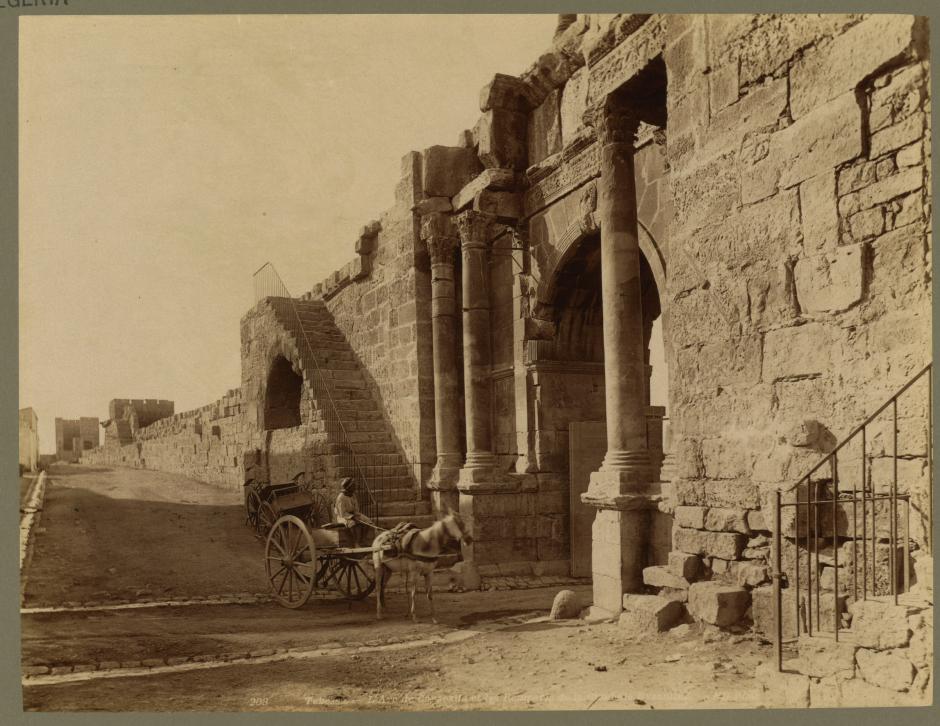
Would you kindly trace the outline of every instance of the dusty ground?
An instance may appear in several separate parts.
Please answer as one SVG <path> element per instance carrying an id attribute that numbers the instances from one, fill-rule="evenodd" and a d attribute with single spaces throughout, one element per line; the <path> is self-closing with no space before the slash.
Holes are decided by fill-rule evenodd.
<path id="1" fill-rule="evenodd" d="M 403 595 L 390 595 L 390 618 L 376 624 L 373 598 L 353 604 L 333 598 L 316 598 L 296 612 L 265 602 L 23 614 L 23 665 L 63 673 L 82 663 L 98 669 L 85 681 L 23 686 L 24 707 L 29 710 L 190 710 L 503 709 L 756 707 L 754 668 L 770 656 L 770 646 L 744 636 L 721 635 L 690 628 L 637 640 L 614 623 L 530 622 L 548 611 L 557 588 L 435 594 L 440 624 L 429 623 L 424 599 L 419 600 L 420 623 L 407 620 Z M 261 545 L 243 525 L 239 494 L 156 472 L 68 467 L 53 471 L 31 565 L 26 606 L 129 598 L 142 591 L 156 598 L 266 591 L 261 565 Z M 208 660 L 220 665 L 208 669 L 102 678 L 150 659 Z M 327 648 L 313 656 L 265 663 L 265 654 L 292 648 Z M 255 663 L 221 665 L 225 658 L 260 656 Z M 590 587 L 574 587 L 587 601 Z M 468 639 L 440 643 L 441 635 Z"/>

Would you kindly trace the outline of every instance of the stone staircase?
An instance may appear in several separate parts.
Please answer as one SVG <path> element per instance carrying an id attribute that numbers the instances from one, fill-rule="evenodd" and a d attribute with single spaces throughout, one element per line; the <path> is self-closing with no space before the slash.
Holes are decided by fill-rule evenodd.
<path id="1" fill-rule="evenodd" d="M 352 349 L 323 302 L 319 300 L 292 300 L 285 298 L 267 298 L 266 302 L 280 324 L 292 338 L 301 354 L 307 380 L 313 382 L 318 374 L 329 391 L 348 444 L 366 475 L 377 502 L 379 515 L 375 523 L 384 528 L 390 528 L 400 521 L 409 521 L 420 527 L 429 526 L 434 520 L 429 501 L 419 499 L 411 468 L 395 442 L 391 427 L 383 417 L 380 406 L 371 393 Z M 341 462 L 338 456 L 335 463 L 338 476 L 356 476 L 357 472 L 349 461 Z M 327 425 L 334 437 L 343 437 L 338 426 Z M 338 452 L 345 447 L 340 439 L 331 446 Z M 324 411 L 325 420 L 330 416 Z"/>

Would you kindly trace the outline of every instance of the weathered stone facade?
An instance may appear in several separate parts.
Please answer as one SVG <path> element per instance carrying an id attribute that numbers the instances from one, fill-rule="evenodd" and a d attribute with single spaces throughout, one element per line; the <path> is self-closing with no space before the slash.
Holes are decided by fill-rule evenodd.
<path id="1" fill-rule="evenodd" d="M 498 75 L 480 92 L 480 120 L 450 147 L 436 146 L 405 155 L 394 207 L 364 227 L 354 245 L 354 260 L 301 296 L 312 316 L 328 314 L 332 323 L 311 326 L 309 343 L 319 356 L 336 344 L 338 353 L 313 367 L 297 336 L 269 301 L 263 301 L 242 320 L 242 386 L 222 403 L 159 422 L 137 434 L 138 459 L 200 478 L 238 484 L 255 450 L 303 465 L 315 447 L 336 443 L 334 433 L 317 426 L 324 406 L 312 393 L 312 368 L 325 371 L 335 393 L 340 370 L 358 370 L 365 385 L 350 401 L 375 402 L 382 425 L 348 428 L 360 434 L 388 429 L 396 460 L 411 465 L 415 498 L 461 509 L 473 523 L 474 544 L 463 551 L 467 573 L 567 571 L 571 553 L 572 422 L 606 422 L 607 449 L 578 505 L 595 509 L 592 556 L 596 607 L 621 611 L 623 593 L 652 588 L 718 625 L 748 612 L 752 591 L 769 583 L 770 502 L 930 360 L 931 289 L 929 61 L 924 20 L 902 15 L 579 15 L 558 33 L 550 49 L 519 77 Z M 905 491 L 926 491 L 925 405 L 901 417 Z M 292 426 L 269 426 L 271 374 L 277 360 L 303 398 Z M 650 406 L 650 339 L 655 321 L 663 327 L 669 405 Z M 884 435 L 871 441 L 876 480 L 888 460 Z M 663 530 L 673 529 L 669 554 L 661 546 Z M 663 443 L 663 417 L 668 414 L 671 443 Z M 355 425 L 357 405 L 349 405 L 346 421 Z"/>

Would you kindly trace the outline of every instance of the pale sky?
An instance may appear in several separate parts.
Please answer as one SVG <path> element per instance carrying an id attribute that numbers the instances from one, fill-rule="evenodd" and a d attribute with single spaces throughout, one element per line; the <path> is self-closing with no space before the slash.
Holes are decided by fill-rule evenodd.
<path id="1" fill-rule="evenodd" d="M 435 144 L 455 145 L 458 133 L 477 122 L 479 90 L 497 72 L 519 74 L 550 45 L 556 15 L 439 15 L 433 16 L 236 15 L 175 17 L 22 17 L 20 21 L 20 407 L 33 406 L 39 418 L 41 451 L 54 452 L 54 417 L 106 416 L 111 398 L 168 398 L 180 412 L 212 402 L 240 383 L 239 320 L 252 304 L 251 272 L 271 260 L 294 295 L 299 294 L 351 259 L 357 229 L 391 205 L 403 154 Z"/>

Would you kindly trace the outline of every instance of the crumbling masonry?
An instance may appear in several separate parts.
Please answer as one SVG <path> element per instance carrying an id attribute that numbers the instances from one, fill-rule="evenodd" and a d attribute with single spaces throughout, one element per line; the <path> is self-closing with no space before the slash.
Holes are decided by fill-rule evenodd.
<path id="1" fill-rule="evenodd" d="M 405 465 L 414 501 L 458 508 L 473 522 L 474 544 L 464 549 L 465 572 L 567 572 L 584 566 L 593 575 L 595 608 L 618 614 L 633 593 L 660 592 L 709 622 L 767 618 L 771 493 L 787 487 L 930 360 L 931 293 L 929 71 L 925 21 L 903 15 L 565 15 L 550 49 L 519 77 L 498 75 L 480 92 L 481 119 L 451 145 L 406 154 L 394 206 L 361 231 L 352 262 L 303 295 L 299 316 L 318 358 L 315 366 L 276 298 L 263 300 L 242 319 L 242 383 L 222 401 L 139 430 L 134 441 L 145 464 L 239 486 L 248 464 L 280 479 L 331 451 L 309 380 L 322 375 L 347 413 L 351 444 L 380 451 Z M 926 415 L 923 399 L 905 438 L 904 487 L 914 494 L 928 489 L 925 441 L 913 421 Z M 669 383 L 667 408 L 650 405 L 649 339 L 656 319 L 662 327 Z M 663 441 L 663 417 L 668 411 L 670 440 Z"/>

